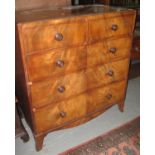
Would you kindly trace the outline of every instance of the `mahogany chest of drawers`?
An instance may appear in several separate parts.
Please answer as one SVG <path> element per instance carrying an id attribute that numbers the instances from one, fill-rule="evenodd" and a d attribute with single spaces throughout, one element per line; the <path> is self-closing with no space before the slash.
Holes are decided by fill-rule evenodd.
<path id="1" fill-rule="evenodd" d="M 135 11 L 119 8 L 113 8 L 108 6 L 98 5 L 86 6 L 41 9 L 22 11 L 17 11 L 16 14 L 16 94 L 22 104 L 21 105 L 23 111 L 26 119 L 32 130 L 36 143 L 36 149 L 40 150 L 42 147 L 44 136 L 49 132 L 65 128 L 76 126 L 88 121 L 99 115 L 112 106 L 118 104 L 120 111 L 123 111 L 125 97 L 127 84 L 129 63 L 130 61 L 130 51 L 132 43 L 132 39 L 135 20 Z"/>

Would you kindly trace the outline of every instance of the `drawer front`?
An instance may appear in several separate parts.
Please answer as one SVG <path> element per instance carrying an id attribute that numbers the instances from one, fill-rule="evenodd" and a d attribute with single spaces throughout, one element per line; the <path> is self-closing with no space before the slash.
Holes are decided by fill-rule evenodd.
<path id="1" fill-rule="evenodd" d="M 129 57 L 131 47 L 132 43 L 132 41 L 130 37 L 123 37 L 125 38 L 114 39 L 104 40 L 106 41 L 96 43 L 94 44 L 89 45 L 87 49 L 87 66 L 90 67 L 94 66 L 94 65 L 106 63 L 110 61 L 118 60 L 118 59 L 122 58 Z"/>
<path id="2" fill-rule="evenodd" d="M 107 85 L 106 87 L 101 87 L 95 90 L 91 91 L 86 94 L 88 94 L 88 98 L 87 101 L 89 104 L 87 111 L 90 113 L 91 113 L 95 110 L 99 110 L 105 108 L 106 108 L 114 104 L 116 104 L 120 102 L 120 101 L 124 99 L 125 95 L 126 87 L 126 82 L 124 81 L 120 81 L 122 82 L 119 82 Z"/>
<path id="3" fill-rule="evenodd" d="M 79 22 L 63 24 L 58 25 L 44 26 L 40 26 L 32 28 L 29 28 L 25 29 L 24 33 L 25 33 L 27 52 L 35 52 L 39 50 L 51 49 L 60 47 L 64 47 L 77 45 L 81 45 L 85 43 L 86 41 L 87 28 L 87 24 L 84 20 L 83 22 Z"/>
<path id="4" fill-rule="evenodd" d="M 81 71 L 79 72 L 70 74 L 63 76 L 58 77 L 60 78 L 55 78 L 34 84 L 31 87 L 31 93 L 32 103 L 33 107 L 38 107 L 42 106 L 56 102 L 60 101 L 69 97 L 76 94 L 81 93 L 81 92 L 86 90 L 86 79 L 83 71 Z"/>
<path id="5" fill-rule="evenodd" d="M 79 95 L 74 98 L 60 102 L 59 103 L 50 105 L 34 112 L 34 116 L 36 127 L 37 132 L 41 132 L 65 125 L 65 124 L 83 117 L 87 115 L 88 114 L 104 109 L 118 101 L 122 99 L 123 99 L 124 95 L 125 87 L 125 81 L 121 81 L 123 82 L 120 82 L 96 89 L 86 93 Z"/>
<path id="6" fill-rule="evenodd" d="M 32 84 L 31 89 L 31 95 L 33 107 L 38 107 L 43 106 L 47 104 L 51 104 L 53 102 L 57 102 L 75 95 L 85 92 L 86 90 L 98 87 L 102 85 L 108 84 L 115 81 L 121 80 L 127 77 L 129 60 L 125 59 L 123 60 L 122 60 L 110 63 L 85 70 L 80 71 L 76 73 L 74 73 L 59 77 L 59 79 L 53 78 L 53 79 L 42 82 Z"/>
<path id="7" fill-rule="evenodd" d="M 133 32 L 134 18 L 135 17 L 131 15 L 129 16 L 124 16 L 108 18 L 102 18 L 94 20 L 90 20 L 89 23 L 89 32 L 90 42 L 92 42 L 96 41 L 110 37 L 113 37 L 125 34 L 129 34 Z"/>
<path id="8" fill-rule="evenodd" d="M 31 81 L 35 81 L 50 77 L 60 75 L 64 75 L 70 72 L 76 71 L 84 68 L 85 66 L 86 68 L 86 58 L 87 54 L 86 47 L 79 47 L 75 48 L 63 48 L 54 50 L 41 54 L 30 55 L 27 59 L 28 68 L 29 76 L 29 80 Z"/>
<path id="9" fill-rule="evenodd" d="M 116 60 L 122 58 L 129 57 L 129 54 L 131 46 L 131 38 L 129 37 L 125 37 L 125 38 L 105 40 L 105 41 L 90 45 L 86 47 L 68 48 L 63 48 L 49 51 L 45 53 L 31 55 L 27 57 L 28 70 L 29 74 L 29 80 L 33 82 L 33 81 L 42 80 L 42 79 L 51 77 L 56 75 L 63 75 L 86 68 L 86 66 L 88 67 L 92 67 L 98 64 L 108 63 L 110 61 Z"/>

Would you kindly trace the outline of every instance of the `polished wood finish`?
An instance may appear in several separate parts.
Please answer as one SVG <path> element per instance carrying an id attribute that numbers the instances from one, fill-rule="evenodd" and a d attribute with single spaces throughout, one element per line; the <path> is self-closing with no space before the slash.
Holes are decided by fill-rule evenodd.
<path id="1" fill-rule="evenodd" d="M 21 106 L 24 112 L 27 121 L 32 129 L 36 143 L 36 149 L 39 150 L 42 148 L 44 136 L 49 132 L 79 125 L 84 123 L 96 117 L 112 106 L 117 104 L 120 110 L 123 111 L 127 84 L 128 71 L 130 59 L 130 52 L 135 19 L 135 11 L 132 10 L 113 8 L 106 6 L 82 6 L 59 8 L 53 8 L 22 11 L 16 11 L 17 40 L 16 57 L 16 90 L 20 100 L 22 101 Z"/>
<path id="2" fill-rule="evenodd" d="M 141 64 L 137 64 L 138 63 L 140 63 L 140 0 L 131 0 L 133 1 L 128 0 L 124 1 L 120 0 L 95 0 L 95 4 L 96 3 L 100 2 L 98 3 L 106 4 L 114 6 L 119 6 L 128 8 L 132 8 L 136 10 L 136 21 L 134 33 L 132 48 L 131 53 L 131 64 L 130 69 L 129 78 L 136 77 L 140 75 L 140 68 L 139 71 L 137 66 Z M 136 62 L 136 63 L 135 65 L 135 60 Z"/>
<path id="3" fill-rule="evenodd" d="M 71 1 L 69 0 L 62 0 L 58 1 L 54 0 L 15 0 L 15 6 L 16 10 L 24 10 L 29 9 L 42 8 L 46 8 L 50 6 L 52 7 L 59 6 L 66 6 L 71 4 Z"/>
<path id="4" fill-rule="evenodd" d="M 86 26 L 87 28 L 87 23 L 83 20 L 80 21 L 75 23 L 58 24 L 60 25 L 55 24 L 46 27 L 40 26 L 39 28 L 39 26 L 29 29 L 27 29 L 24 31 L 26 39 L 27 48 L 27 52 L 34 52 L 36 51 L 49 49 L 63 47 L 74 46 L 78 46 L 84 44 L 86 41 L 86 37 L 87 31 Z"/>
<path id="5" fill-rule="evenodd" d="M 87 55 L 87 66 L 91 67 L 98 64 L 102 64 L 107 63 L 113 61 L 120 60 L 120 59 L 128 57 L 130 54 L 130 50 L 132 42 L 132 38 L 130 37 L 121 37 L 119 38 L 111 39 L 107 39 L 101 42 L 99 42 L 92 44 L 87 47 L 88 50 Z M 117 51 L 113 52 L 111 51 L 112 47 L 113 48 Z"/>
<path id="6" fill-rule="evenodd" d="M 86 47 L 82 46 L 84 47 L 70 48 L 59 48 L 54 50 L 50 50 L 46 52 L 35 55 L 31 55 L 27 57 L 27 62 L 28 66 L 29 76 L 30 81 L 36 81 L 40 80 L 44 78 L 52 77 L 53 76 L 64 75 L 71 72 L 76 71 L 77 71 L 84 68 L 86 65 L 87 50 Z"/>
<path id="7" fill-rule="evenodd" d="M 76 96 L 78 94 L 97 87 L 111 83 L 115 81 L 118 81 L 126 78 L 128 71 L 128 59 L 110 63 L 105 65 L 84 70 L 74 73 L 61 76 L 57 79 L 57 76 L 56 78 L 52 78 L 48 80 L 40 81 L 42 82 L 32 84 L 30 88 L 31 92 L 32 106 L 37 107 L 56 102 L 66 99 L 72 96 Z M 113 71 L 112 75 L 109 73 Z"/>
<path id="8" fill-rule="evenodd" d="M 45 135 L 43 134 L 41 135 L 34 135 L 35 142 L 36 146 L 36 150 L 39 151 L 41 150 L 43 146 L 43 142 Z"/>
<path id="9" fill-rule="evenodd" d="M 100 19 L 95 18 L 94 20 L 91 20 L 89 24 L 90 28 L 90 38 L 92 42 L 94 42 L 103 39 L 115 36 L 118 36 L 124 34 L 128 34 L 130 35 L 133 30 L 133 26 L 132 23 L 133 19 L 133 15 L 128 15 L 130 16 L 123 16 L 107 18 L 98 18 Z"/>
<path id="10" fill-rule="evenodd" d="M 90 67 L 100 64 L 102 64 L 106 63 L 110 61 L 118 60 L 125 57 L 129 56 L 131 43 L 131 37 L 122 37 L 124 38 L 116 39 L 108 39 L 102 42 L 95 43 L 88 46 L 87 47 L 83 46 L 75 48 L 59 48 L 55 50 L 50 50 L 46 52 L 35 55 L 31 55 L 27 57 L 29 76 L 30 81 L 35 81 L 39 80 L 53 76 L 60 75 L 64 75 L 71 72 L 80 70 L 85 68 L 89 66 Z M 114 48 L 116 51 L 114 52 L 110 51 Z M 86 62 L 86 58 L 87 56 L 87 60 Z"/>
<path id="11" fill-rule="evenodd" d="M 95 112 L 105 108 L 112 104 L 114 103 L 112 102 L 118 102 L 122 100 L 124 96 L 125 86 L 125 81 L 121 81 L 116 84 L 111 84 L 107 86 L 94 89 L 83 94 L 77 96 L 73 98 L 54 104 L 52 104 L 41 109 L 42 110 L 39 109 L 34 112 L 37 131 L 37 132 L 41 132 L 46 131 L 52 129 L 58 128 L 59 126 L 63 126 L 66 122 L 75 121 L 91 113 L 95 113 Z M 112 94 L 111 98 L 108 97 L 109 94 Z M 74 104 L 77 103 L 79 104 Z"/>
<path id="12" fill-rule="evenodd" d="M 44 8 L 40 9 L 24 10 L 20 10 L 16 11 L 16 22 L 18 23 L 22 23 L 22 27 L 25 28 L 31 28 L 41 26 L 46 26 L 65 23 L 74 22 L 82 20 L 83 22 L 84 18 L 87 22 L 87 19 L 94 19 L 105 18 L 105 19 L 109 18 L 114 17 L 118 17 L 124 20 L 133 26 L 134 28 L 134 25 L 132 25 L 133 21 L 129 21 L 132 23 L 129 23 L 130 22 L 124 19 L 129 18 L 130 14 L 131 15 L 134 21 L 135 20 L 135 16 L 134 18 L 136 11 L 134 10 L 128 10 L 124 8 L 119 8 L 106 6 L 98 5 L 87 5 L 85 6 L 78 6 L 58 7 L 50 7 L 46 9 Z M 117 22 L 121 22 L 121 21 L 117 18 Z M 114 21 L 114 18 L 112 18 L 112 21 Z M 126 18 L 122 18 L 126 16 L 127 16 Z M 40 22 L 43 20 L 44 20 L 44 22 Z M 111 26 L 110 24 L 110 30 L 111 28 L 112 24 Z M 100 21 L 102 22 L 104 19 Z M 83 18 L 80 17 L 83 16 Z M 124 25 L 123 23 L 122 27 Z"/>

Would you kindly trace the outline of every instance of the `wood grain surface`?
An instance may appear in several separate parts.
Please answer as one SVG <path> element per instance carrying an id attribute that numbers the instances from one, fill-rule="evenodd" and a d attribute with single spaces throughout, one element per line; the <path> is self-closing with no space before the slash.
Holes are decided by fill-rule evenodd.
<path id="1" fill-rule="evenodd" d="M 66 6 L 71 4 L 71 0 L 58 0 L 60 1 L 52 0 L 15 0 L 15 6 L 16 10 L 24 10 L 29 9 L 42 8 L 46 8 L 50 6 L 52 7 L 59 6 Z"/>
<path id="2" fill-rule="evenodd" d="M 114 62 L 92 68 L 74 73 L 65 75 L 58 78 L 54 78 L 44 81 L 37 83 L 35 83 L 31 85 L 31 93 L 32 103 L 33 107 L 40 107 L 60 101 L 68 98 L 72 96 L 75 96 L 90 89 L 91 89 L 104 85 L 108 84 L 112 82 L 121 80 L 126 78 L 128 71 L 129 60 L 128 59 L 124 59 L 117 62 Z M 59 92 L 59 87 L 63 87 L 65 88 L 64 92 Z M 109 75 L 110 71 L 114 72 L 112 74 L 114 75 Z"/>
<path id="3" fill-rule="evenodd" d="M 124 34 L 131 34 L 133 31 L 133 25 L 135 21 L 135 17 L 133 15 L 125 16 L 121 15 L 123 16 L 108 18 L 103 18 L 92 20 L 89 21 L 89 32 L 90 38 L 89 38 L 91 42 L 95 42 L 99 40 L 114 36 L 118 36 Z M 113 31 L 113 26 L 117 26 L 116 27 Z"/>
<path id="4" fill-rule="evenodd" d="M 45 53 L 41 53 L 36 55 L 31 55 L 27 57 L 28 68 L 29 76 L 29 80 L 31 81 L 35 81 L 54 76 L 61 75 L 65 75 L 65 74 L 80 70 L 80 69 L 84 69 L 88 67 L 92 67 L 96 65 L 103 64 L 104 64 L 110 61 L 119 60 L 119 59 L 128 57 L 130 52 L 131 42 L 131 38 L 127 37 L 122 38 L 110 40 L 109 39 L 102 42 L 99 42 L 95 44 L 90 45 L 86 47 L 68 48 L 60 48 L 55 50 L 51 50 Z M 63 62 L 62 66 L 57 64 L 58 62 L 59 61 Z M 112 52 L 111 49 L 115 49 L 117 51 Z"/>
<path id="5" fill-rule="evenodd" d="M 27 57 L 27 61 L 29 77 L 29 80 L 33 82 L 34 81 L 36 81 L 48 78 L 54 76 L 62 75 L 66 75 L 68 73 L 77 71 L 85 68 L 87 60 L 87 51 L 86 47 L 82 46 L 83 47 L 69 48 L 60 48 L 53 50 L 49 50 L 48 52 L 44 52 L 39 54 L 34 54 Z"/>
<path id="6" fill-rule="evenodd" d="M 93 113 L 101 109 L 105 108 L 114 103 L 122 99 L 124 94 L 125 88 L 125 81 L 122 81 L 115 84 L 107 85 L 109 86 L 99 88 L 77 96 L 68 100 L 65 100 L 56 104 L 53 104 L 41 109 L 34 112 L 35 120 L 36 124 L 37 132 L 41 132 L 54 128 L 61 126 L 67 122 L 71 121 L 76 120 L 89 114 L 89 113 Z M 107 96 L 110 92 L 112 94 L 112 98 L 109 99 Z M 65 113 L 64 117 L 63 115 L 62 117 L 61 113 Z"/>
<path id="7" fill-rule="evenodd" d="M 53 25 L 44 27 L 41 26 L 41 27 L 38 26 L 34 28 L 28 29 L 27 29 L 24 31 L 26 39 L 27 49 L 27 53 L 42 50 L 55 48 L 62 47 L 73 46 L 77 45 L 76 46 L 84 44 L 86 41 L 87 27 L 87 23 L 83 21 L 84 22 L 69 23 L 57 25 Z M 62 35 L 62 40 L 57 40 L 56 38 L 56 34 Z"/>
<path id="8" fill-rule="evenodd" d="M 129 10 L 122 8 L 117 8 L 106 6 L 92 5 L 94 6 L 87 5 L 89 6 L 63 7 L 52 7 L 28 10 L 16 11 L 16 93 L 27 121 L 31 128 L 35 139 L 37 152 L 42 149 L 44 136 L 51 131 L 72 127 L 88 121 L 99 115 L 112 106 L 118 104 L 119 111 L 123 112 L 127 85 L 128 73 L 130 58 L 130 53 L 136 13 L 134 10 Z M 42 3 L 42 7 L 47 2 L 45 1 Z M 38 2 L 38 8 L 40 4 L 40 0 Z"/>

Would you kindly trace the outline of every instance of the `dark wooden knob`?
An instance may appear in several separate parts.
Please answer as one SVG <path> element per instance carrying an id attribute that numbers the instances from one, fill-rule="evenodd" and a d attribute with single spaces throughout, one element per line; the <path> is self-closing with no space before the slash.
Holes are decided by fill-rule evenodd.
<path id="1" fill-rule="evenodd" d="M 62 93 L 65 91 L 65 87 L 63 86 L 59 86 L 58 89 L 59 92 Z"/>
<path id="2" fill-rule="evenodd" d="M 113 70 L 109 70 L 107 74 L 110 76 L 113 76 L 114 74 Z"/>
<path id="3" fill-rule="evenodd" d="M 106 96 L 106 98 L 110 100 L 112 98 L 112 94 L 110 93 L 109 92 Z"/>
<path id="4" fill-rule="evenodd" d="M 63 40 L 63 35 L 60 33 L 56 33 L 55 38 L 55 40 L 59 41 Z"/>
<path id="5" fill-rule="evenodd" d="M 56 63 L 57 66 L 62 67 L 64 66 L 64 61 L 62 60 L 57 60 Z"/>
<path id="6" fill-rule="evenodd" d="M 118 29 L 118 25 L 114 24 L 113 24 L 111 28 L 114 32 L 115 31 Z"/>
<path id="7" fill-rule="evenodd" d="M 66 117 L 67 113 L 66 115 L 66 112 L 62 112 L 64 111 L 60 112 L 60 116 L 63 118 Z"/>
<path id="8" fill-rule="evenodd" d="M 114 54 L 115 52 L 116 54 L 117 49 L 115 48 L 111 48 L 109 49 L 110 53 Z"/>

